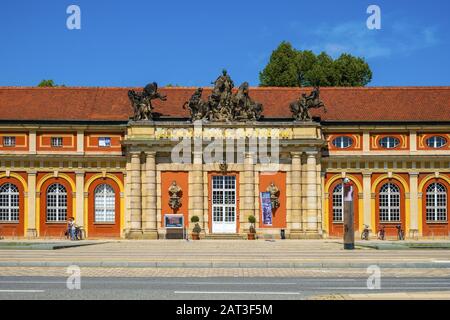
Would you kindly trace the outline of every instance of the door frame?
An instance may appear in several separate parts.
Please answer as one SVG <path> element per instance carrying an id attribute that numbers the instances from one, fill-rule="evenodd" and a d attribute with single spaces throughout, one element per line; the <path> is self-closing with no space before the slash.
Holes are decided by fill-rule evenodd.
<path id="1" fill-rule="evenodd" d="M 213 176 L 235 176 L 235 192 L 236 196 L 235 209 L 235 231 L 232 233 L 228 233 L 231 234 L 238 233 L 239 228 L 240 224 L 240 195 L 239 188 L 240 190 L 239 179 L 239 172 L 228 172 L 227 174 L 223 174 L 220 172 L 208 172 L 208 226 L 210 234 L 214 233 L 212 228 L 213 226 L 212 201 L 212 182 Z"/>

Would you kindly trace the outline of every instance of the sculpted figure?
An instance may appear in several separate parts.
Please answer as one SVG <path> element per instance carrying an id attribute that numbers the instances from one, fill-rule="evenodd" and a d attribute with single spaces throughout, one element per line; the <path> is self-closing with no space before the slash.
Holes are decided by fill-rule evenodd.
<path id="1" fill-rule="evenodd" d="M 320 99 L 320 91 L 319 87 L 315 87 L 313 91 L 312 91 L 310 95 L 307 95 L 303 92 L 301 96 L 297 101 L 295 101 L 290 104 L 290 109 L 292 113 L 295 120 L 300 121 L 312 121 L 312 118 L 309 109 L 314 108 L 324 108 L 325 112 L 328 112 L 324 104 Z"/>
<path id="2" fill-rule="evenodd" d="M 234 83 L 228 74 L 226 70 L 223 70 L 221 75 L 213 82 L 214 86 L 212 92 L 207 101 L 201 99 L 202 93 L 202 89 L 198 88 L 191 97 L 190 100 L 185 102 L 183 108 L 189 108 L 192 121 L 203 119 L 220 122 L 241 121 L 251 121 L 260 120 L 262 113 L 262 105 L 253 101 L 249 95 L 249 84 L 245 81 L 240 87 L 236 94 L 233 94 Z"/>
<path id="3" fill-rule="evenodd" d="M 142 92 L 137 92 L 131 89 L 128 93 L 128 95 L 133 107 L 134 113 L 133 119 L 136 121 L 143 120 L 153 120 L 152 110 L 153 112 L 152 100 L 156 99 L 160 99 L 162 102 L 167 100 L 166 96 L 159 93 L 158 90 L 158 86 L 156 82 L 153 82 L 145 87 Z"/>
<path id="4" fill-rule="evenodd" d="M 183 104 L 183 109 L 186 109 L 186 107 L 190 110 L 191 116 L 192 121 L 201 120 L 206 114 L 208 110 L 207 109 L 207 103 L 203 101 L 201 99 L 203 91 L 203 88 L 198 88 L 191 97 L 189 101 L 186 101 L 184 105 Z"/>
<path id="5" fill-rule="evenodd" d="M 239 88 L 238 92 L 234 95 L 233 99 L 234 111 L 233 115 L 235 120 L 259 120 L 261 116 L 262 112 L 262 104 L 255 102 L 250 98 L 249 93 L 249 86 L 248 82 L 244 82 Z"/>
<path id="6" fill-rule="evenodd" d="M 172 209 L 176 210 L 181 207 L 181 200 L 180 193 L 182 190 L 177 184 L 174 180 L 168 190 L 170 198 L 169 199 L 169 205 Z"/>

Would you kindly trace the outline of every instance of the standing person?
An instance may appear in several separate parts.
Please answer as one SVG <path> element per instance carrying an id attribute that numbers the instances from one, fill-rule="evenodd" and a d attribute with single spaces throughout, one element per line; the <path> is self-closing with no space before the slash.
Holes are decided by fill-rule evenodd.
<path id="1" fill-rule="evenodd" d="M 68 230 L 68 234 L 70 238 L 70 240 L 75 240 L 75 225 L 74 218 L 72 217 L 70 217 L 68 221 L 68 227 L 67 225 Z"/>

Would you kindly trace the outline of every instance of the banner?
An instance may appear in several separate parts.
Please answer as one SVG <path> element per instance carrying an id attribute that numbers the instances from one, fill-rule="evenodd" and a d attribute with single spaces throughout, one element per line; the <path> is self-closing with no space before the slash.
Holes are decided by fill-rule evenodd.
<path id="1" fill-rule="evenodd" d="M 261 192 L 261 203 L 262 221 L 264 226 L 272 226 L 272 213 L 271 196 L 270 192 Z"/>

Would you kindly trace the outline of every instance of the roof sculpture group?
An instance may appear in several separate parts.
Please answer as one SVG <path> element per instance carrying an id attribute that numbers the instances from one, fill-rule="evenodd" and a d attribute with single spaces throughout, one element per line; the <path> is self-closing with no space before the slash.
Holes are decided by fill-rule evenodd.
<path id="1" fill-rule="evenodd" d="M 249 95 L 249 85 L 247 81 L 240 85 L 236 93 L 233 93 L 234 83 L 225 70 L 223 70 L 222 74 L 213 82 L 214 86 L 211 93 L 206 100 L 202 100 L 203 88 L 197 88 L 188 101 L 181 107 L 189 109 L 192 121 L 202 120 L 211 122 L 256 121 L 261 120 L 263 108 L 262 104 L 252 100 Z M 168 100 L 166 96 L 159 93 L 157 83 L 153 82 L 145 87 L 142 92 L 129 91 L 128 95 L 134 110 L 133 120 L 137 121 L 144 120 L 153 120 L 154 116 L 153 109 L 152 100 L 158 99 L 164 101 Z M 295 121 L 313 121 L 309 110 L 313 108 L 323 108 L 327 111 L 324 104 L 320 99 L 320 89 L 316 86 L 313 91 L 308 95 L 304 93 L 295 101 L 290 104 L 290 110 Z"/>

